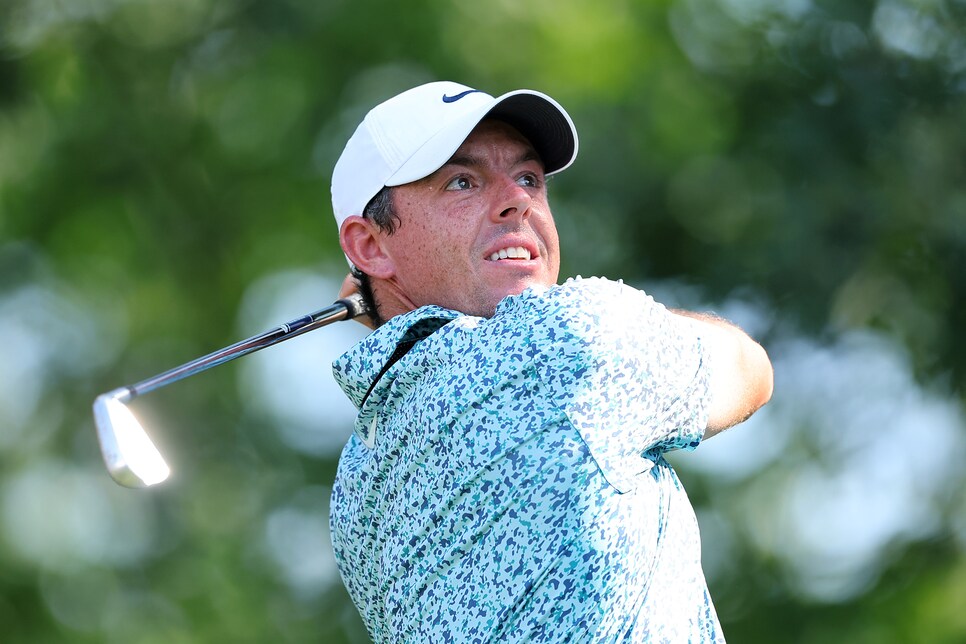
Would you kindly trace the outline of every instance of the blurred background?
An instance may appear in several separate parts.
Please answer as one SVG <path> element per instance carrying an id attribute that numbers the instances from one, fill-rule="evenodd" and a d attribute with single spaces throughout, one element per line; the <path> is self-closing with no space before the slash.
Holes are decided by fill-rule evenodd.
<path id="1" fill-rule="evenodd" d="M 354 415 L 331 380 L 330 361 L 363 335 L 359 324 L 338 324 L 153 393 L 132 405 L 175 470 L 170 482 L 136 492 L 115 486 L 100 462 L 90 408 L 95 395 L 159 372 L 332 302 L 345 269 L 330 211 L 328 177 L 344 142 L 370 106 L 410 86 L 437 79 L 454 79 L 495 94 L 522 87 L 544 90 L 569 108 L 582 138 L 577 165 L 551 181 L 551 200 L 561 233 L 565 274 L 603 275 L 637 284 L 668 304 L 717 312 L 738 322 L 766 345 L 777 368 L 774 401 L 749 422 L 675 459 L 700 518 L 709 583 L 729 642 L 966 642 L 966 341 L 966 8 L 964 0 L 551 0 L 471 2 L 448 0 L 3 0 L 0 4 L 0 550 L 0 620 L 4 642 L 366 642 L 366 632 L 340 584 L 328 541 L 328 498 L 339 452 Z"/>

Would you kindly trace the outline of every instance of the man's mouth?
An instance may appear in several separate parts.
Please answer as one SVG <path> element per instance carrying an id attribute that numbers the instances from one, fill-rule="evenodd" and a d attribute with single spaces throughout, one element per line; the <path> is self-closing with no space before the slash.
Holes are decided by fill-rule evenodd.
<path id="1" fill-rule="evenodd" d="M 531 254 L 529 250 L 523 247 L 507 247 L 493 253 L 489 258 L 490 261 L 497 261 L 503 259 L 514 259 L 531 260 Z"/>

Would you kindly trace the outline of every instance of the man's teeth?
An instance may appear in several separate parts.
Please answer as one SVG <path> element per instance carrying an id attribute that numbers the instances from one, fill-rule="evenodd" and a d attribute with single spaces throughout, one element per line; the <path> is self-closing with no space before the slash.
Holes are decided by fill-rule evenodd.
<path id="1" fill-rule="evenodd" d="M 531 259 L 531 254 L 526 248 L 520 247 L 509 247 L 493 253 L 489 259 L 492 261 L 497 261 L 501 259 L 523 259 L 527 260 Z"/>

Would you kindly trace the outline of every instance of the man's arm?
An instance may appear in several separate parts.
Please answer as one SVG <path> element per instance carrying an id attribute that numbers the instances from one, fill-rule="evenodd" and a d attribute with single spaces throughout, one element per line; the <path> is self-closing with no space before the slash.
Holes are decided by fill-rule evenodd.
<path id="1" fill-rule="evenodd" d="M 696 328 L 711 357 L 711 376 L 710 381 L 711 397 L 709 418 L 704 437 L 706 439 L 729 427 L 744 421 L 771 399 L 773 387 L 773 369 L 765 349 L 740 329 L 727 321 L 712 315 L 675 310 L 675 314 L 688 318 Z"/>

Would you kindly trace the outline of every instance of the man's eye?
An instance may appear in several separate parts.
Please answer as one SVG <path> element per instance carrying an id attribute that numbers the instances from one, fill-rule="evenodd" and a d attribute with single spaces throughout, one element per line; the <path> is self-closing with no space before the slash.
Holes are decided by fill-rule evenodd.
<path id="1" fill-rule="evenodd" d="M 470 189 L 471 183 L 469 179 L 465 177 L 456 177 L 447 184 L 445 188 L 447 190 L 453 190 L 453 191 Z"/>
<path id="2" fill-rule="evenodd" d="M 524 175 L 517 179 L 518 184 L 524 187 L 538 187 L 539 181 L 537 177 L 533 174 L 527 174 Z"/>

